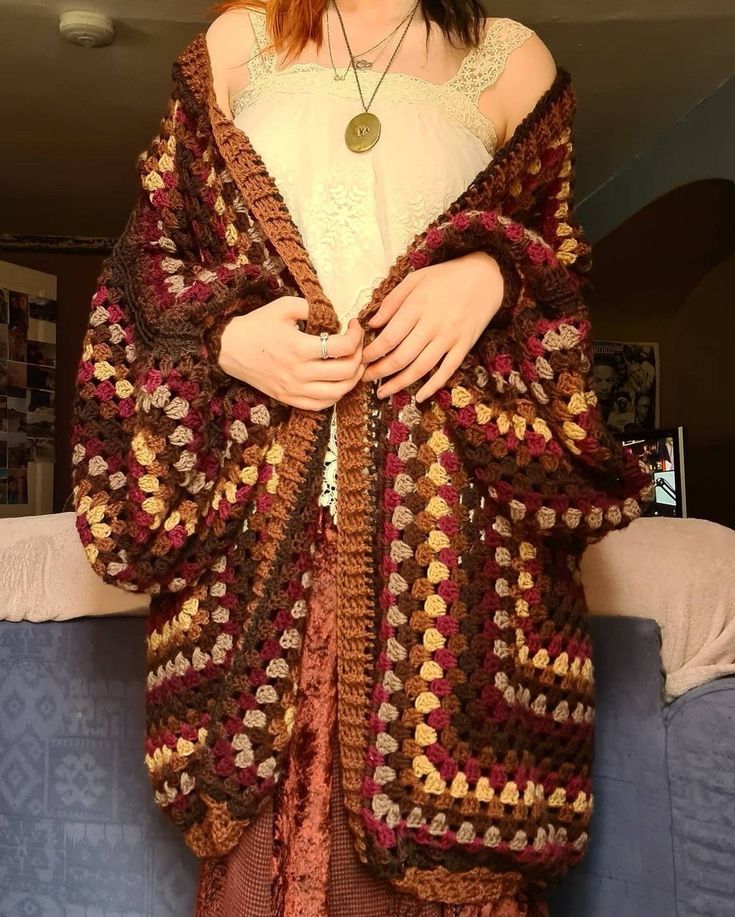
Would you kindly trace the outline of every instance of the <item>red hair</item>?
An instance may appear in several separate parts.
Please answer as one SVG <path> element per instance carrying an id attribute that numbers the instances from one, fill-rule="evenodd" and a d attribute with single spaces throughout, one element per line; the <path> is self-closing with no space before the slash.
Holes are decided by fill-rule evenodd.
<path id="1" fill-rule="evenodd" d="M 231 9 L 251 9 L 266 12 L 266 28 L 271 40 L 269 50 L 286 51 L 285 57 L 297 56 L 311 39 L 319 50 L 323 39 L 322 19 L 328 0 L 226 0 L 212 4 L 208 12 L 214 17 Z M 427 27 L 427 41 L 429 36 L 429 20 L 434 19 L 450 42 L 457 36 L 463 48 L 478 45 L 485 15 L 481 0 L 420 0 L 421 13 Z"/>
<path id="2" fill-rule="evenodd" d="M 266 27 L 273 46 L 277 52 L 285 51 L 287 56 L 291 54 L 298 55 L 309 40 L 313 40 L 319 49 L 322 39 L 322 16 L 328 0 L 226 0 L 226 2 L 217 2 L 207 11 L 214 17 L 231 9 L 252 9 L 266 12 Z"/>

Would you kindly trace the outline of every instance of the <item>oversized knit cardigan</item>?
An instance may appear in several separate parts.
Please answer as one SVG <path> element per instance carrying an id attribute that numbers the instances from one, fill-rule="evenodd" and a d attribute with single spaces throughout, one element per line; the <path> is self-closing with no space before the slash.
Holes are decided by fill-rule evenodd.
<path id="1" fill-rule="evenodd" d="M 651 493 L 644 467 L 607 432 L 590 381 L 592 329 L 584 299 L 591 250 L 573 211 L 573 118 L 575 99 L 569 72 L 559 67 L 553 85 L 467 189 L 399 257 L 359 316 L 363 328 L 383 298 L 407 273 L 478 249 L 496 256 L 504 279 L 503 303 L 451 380 L 423 403 L 413 397 L 422 380 L 383 400 L 376 397 L 377 382 L 360 382 L 337 403 L 339 464 L 338 602 L 338 730 L 344 797 L 357 857 L 397 888 L 429 901 L 478 903 L 555 880 L 582 858 L 588 844 L 594 721 L 593 663 L 578 563 L 585 546 L 640 515 Z M 291 408 L 223 371 L 217 360 L 226 322 L 285 294 L 304 296 L 310 305 L 305 332 L 338 331 L 338 322 L 284 202 L 249 139 L 217 105 L 204 31 L 181 51 L 173 65 L 173 89 L 156 135 L 136 161 L 141 185 L 129 220 L 100 272 L 79 363 L 73 418 L 73 493 L 79 535 L 92 568 L 107 582 L 151 595 L 146 642 L 146 765 L 156 800 L 199 858 L 226 854 L 280 780 L 295 714 L 320 479 L 330 412 Z"/>

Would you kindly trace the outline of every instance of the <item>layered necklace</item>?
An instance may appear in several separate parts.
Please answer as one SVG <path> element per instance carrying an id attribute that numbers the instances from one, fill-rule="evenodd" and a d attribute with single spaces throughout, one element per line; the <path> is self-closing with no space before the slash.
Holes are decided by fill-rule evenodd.
<path id="1" fill-rule="evenodd" d="M 381 44 L 385 46 L 389 40 L 400 28 L 412 14 L 413 10 L 405 16 L 389 34 L 364 51 L 354 58 L 355 67 L 359 70 L 364 70 L 371 69 L 377 60 L 383 52 L 384 47 L 371 62 L 363 56 L 376 48 Z M 329 27 L 329 10 L 327 6 L 326 14 L 327 26 L 327 40 L 329 51 L 335 81 L 343 81 L 352 67 L 352 61 L 348 64 L 346 69 L 343 74 L 339 73 L 335 64 L 331 44 L 331 39 Z"/>
<path id="2" fill-rule="evenodd" d="M 358 74 L 358 69 L 368 69 L 372 66 L 372 62 L 360 61 L 362 65 L 358 68 L 355 57 L 352 52 L 339 8 L 336 0 L 332 0 L 336 9 L 349 55 L 351 68 L 353 72 L 364 111 L 354 116 L 349 122 L 345 131 L 345 142 L 349 149 L 355 152 L 363 152 L 372 148 L 380 138 L 381 124 L 376 115 L 368 110 L 404 39 L 420 1 L 416 2 L 410 14 L 403 20 L 406 24 L 400 39 L 366 106 Z M 327 12 L 327 34 L 330 56 L 335 74 L 337 73 L 332 55 L 328 11 Z M 372 47 L 374 48 L 386 41 L 399 29 L 400 24 L 387 36 Z"/>

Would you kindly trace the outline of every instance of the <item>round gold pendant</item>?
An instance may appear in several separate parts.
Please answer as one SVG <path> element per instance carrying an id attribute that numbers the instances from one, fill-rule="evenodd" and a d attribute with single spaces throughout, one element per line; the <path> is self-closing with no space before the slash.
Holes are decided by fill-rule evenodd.
<path id="1" fill-rule="evenodd" d="M 377 143 L 381 130 L 380 120 L 375 115 L 369 112 L 362 112 L 351 119 L 347 126 L 345 133 L 345 140 L 349 149 L 355 152 L 367 151 Z"/>

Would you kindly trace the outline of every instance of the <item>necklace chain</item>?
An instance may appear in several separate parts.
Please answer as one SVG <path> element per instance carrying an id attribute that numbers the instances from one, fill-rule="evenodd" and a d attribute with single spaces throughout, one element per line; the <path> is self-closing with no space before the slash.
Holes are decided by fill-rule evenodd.
<path id="1" fill-rule="evenodd" d="M 389 34 L 369 48 L 365 50 L 358 55 L 358 59 L 383 43 L 388 41 L 408 18 L 413 15 L 413 9 Z M 264 55 L 264 50 L 257 43 L 254 51 L 243 63 L 248 64 L 257 57 Z M 330 59 L 331 57 L 331 47 L 329 31 L 328 9 L 327 11 L 327 38 L 330 51 Z M 332 59 L 332 65 L 336 73 L 336 68 Z M 351 61 L 345 73 L 351 68 Z"/>
<path id="2" fill-rule="evenodd" d="M 416 1 L 410 13 L 385 37 L 368 49 L 365 53 L 387 42 L 398 30 L 405 21 L 405 26 L 398 42 L 366 106 L 358 74 L 357 60 L 351 49 L 343 20 L 336 0 L 332 0 L 338 16 L 349 56 L 350 64 L 354 74 L 363 111 L 349 120 L 345 132 L 345 142 L 350 150 L 360 153 L 371 149 L 377 142 L 381 133 L 380 118 L 368 111 L 406 36 L 420 1 Z M 327 6 L 327 37 L 330 57 L 335 79 L 344 79 L 346 75 L 339 77 L 332 52 L 329 22 L 329 11 Z M 373 62 L 359 62 L 366 65 L 365 69 L 369 69 Z M 259 47 L 258 52 L 263 53 Z M 376 57 L 380 57 L 381 51 Z"/>
<path id="3" fill-rule="evenodd" d="M 418 6 L 419 0 L 415 3 L 403 33 L 387 64 L 373 93 L 367 106 L 365 104 L 361 86 L 355 65 L 353 56 L 343 21 L 336 0 L 332 0 L 336 9 L 350 58 L 350 63 L 354 73 L 362 105 L 365 112 L 367 112 L 400 47 L 406 35 L 416 9 Z"/>
<path id="4" fill-rule="evenodd" d="M 334 73 L 335 80 L 344 80 L 352 66 L 352 56 L 344 73 L 340 75 L 337 70 L 332 51 L 329 21 L 329 8 L 327 5 L 326 13 L 327 41 L 331 63 Z M 396 26 L 389 34 L 364 51 L 359 53 L 355 60 L 359 61 L 366 54 L 378 47 L 379 45 L 387 43 L 409 17 L 413 15 L 413 9 Z M 363 69 L 367 69 L 374 64 L 383 52 L 384 48 L 375 58 L 372 62 L 364 61 L 368 66 Z"/>

